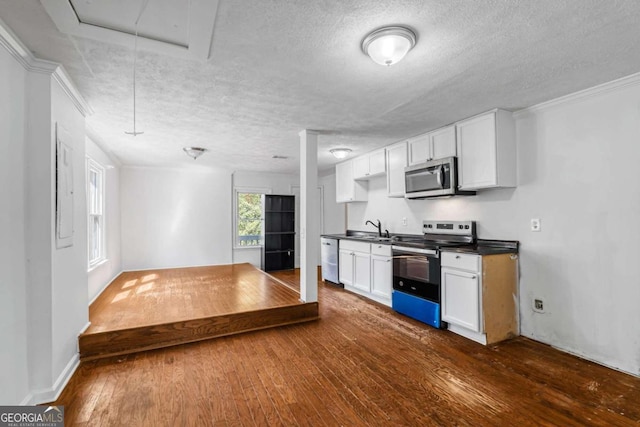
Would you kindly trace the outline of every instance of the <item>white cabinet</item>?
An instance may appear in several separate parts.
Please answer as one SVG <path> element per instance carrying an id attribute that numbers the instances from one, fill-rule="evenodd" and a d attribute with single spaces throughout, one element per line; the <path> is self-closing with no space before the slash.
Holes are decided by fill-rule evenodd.
<path id="1" fill-rule="evenodd" d="M 413 165 L 425 162 L 431 160 L 449 157 L 456 155 L 456 135 L 455 126 L 451 125 L 422 135 L 417 136 L 408 140 L 409 165 Z"/>
<path id="2" fill-rule="evenodd" d="M 443 251 L 441 255 L 441 296 L 442 320 L 448 322 L 448 329 L 451 331 L 483 344 L 492 344 L 518 335 L 517 257 L 515 254 L 477 255 Z"/>
<path id="3" fill-rule="evenodd" d="M 404 141 L 387 147 L 386 153 L 387 175 L 387 193 L 388 197 L 405 197 L 405 169 L 407 166 L 407 142 Z"/>
<path id="4" fill-rule="evenodd" d="M 385 149 L 381 149 L 365 155 L 353 159 L 354 175 L 354 179 L 359 180 L 364 180 L 379 176 L 384 175 L 386 171 L 385 154 Z"/>
<path id="5" fill-rule="evenodd" d="M 370 262 L 371 256 L 369 252 L 366 253 L 362 252 L 354 252 L 354 270 L 352 286 L 363 292 L 370 292 L 371 275 L 370 268 Z"/>
<path id="6" fill-rule="evenodd" d="M 379 297 L 387 300 L 391 300 L 392 284 L 392 257 L 388 256 L 371 255 L 371 293 Z"/>
<path id="7" fill-rule="evenodd" d="M 480 323 L 480 306 L 479 302 L 480 294 L 480 285 L 477 273 L 471 273 L 450 268 L 443 267 L 441 280 L 442 290 L 442 320 L 465 327 L 476 332 L 481 332 Z"/>
<path id="8" fill-rule="evenodd" d="M 345 285 L 345 289 L 364 296 L 380 303 L 390 306 L 391 302 L 392 276 L 391 245 L 371 244 L 341 238 L 339 256 L 339 278 L 341 283 Z"/>
<path id="9" fill-rule="evenodd" d="M 353 252 L 350 250 L 339 249 L 339 282 L 347 286 L 351 286 L 353 281 Z"/>
<path id="10" fill-rule="evenodd" d="M 497 109 L 490 112 L 456 123 L 457 148 L 458 160 L 458 177 L 459 187 L 464 190 L 473 190 L 497 187 L 515 187 L 517 183 L 515 123 L 511 113 L 506 111 Z"/>
<path id="11" fill-rule="evenodd" d="M 336 202 L 341 203 L 348 202 L 367 201 L 368 197 L 368 182 L 356 181 L 354 178 L 354 164 L 352 160 L 336 164 Z"/>

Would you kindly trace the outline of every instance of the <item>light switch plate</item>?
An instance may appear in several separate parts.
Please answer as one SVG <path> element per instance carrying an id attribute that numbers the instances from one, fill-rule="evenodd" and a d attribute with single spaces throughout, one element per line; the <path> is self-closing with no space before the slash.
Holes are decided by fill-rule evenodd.
<path id="1" fill-rule="evenodd" d="M 537 218 L 533 218 L 535 219 L 531 219 L 531 231 L 536 232 L 540 232 L 541 230 L 541 220 Z"/>

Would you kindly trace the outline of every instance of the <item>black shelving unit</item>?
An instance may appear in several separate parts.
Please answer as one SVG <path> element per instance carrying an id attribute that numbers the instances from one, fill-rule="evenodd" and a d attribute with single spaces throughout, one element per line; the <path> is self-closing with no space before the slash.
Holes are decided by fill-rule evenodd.
<path id="1" fill-rule="evenodd" d="M 265 232 L 262 264 L 265 271 L 270 271 L 290 269 L 294 269 L 295 255 L 295 196 L 277 195 L 265 195 Z"/>

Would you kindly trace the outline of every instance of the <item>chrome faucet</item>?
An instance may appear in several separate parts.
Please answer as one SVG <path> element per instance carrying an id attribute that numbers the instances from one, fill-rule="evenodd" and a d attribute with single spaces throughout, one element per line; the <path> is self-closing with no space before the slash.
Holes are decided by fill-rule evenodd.
<path id="1" fill-rule="evenodd" d="M 368 219 L 365 223 L 365 225 L 370 224 L 378 229 L 378 237 L 382 237 L 381 224 L 380 220 L 377 220 L 377 225 L 371 221 L 369 220 Z"/>

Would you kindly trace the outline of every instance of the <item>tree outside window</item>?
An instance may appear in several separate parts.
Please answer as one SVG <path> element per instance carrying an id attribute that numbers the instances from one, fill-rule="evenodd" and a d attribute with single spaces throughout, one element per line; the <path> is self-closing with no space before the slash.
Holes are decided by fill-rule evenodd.
<path id="1" fill-rule="evenodd" d="M 244 247 L 261 245 L 263 241 L 262 231 L 263 223 L 263 195 L 259 193 L 251 193 L 237 192 L 237 244 Z"/>

